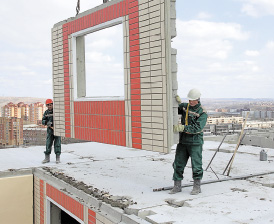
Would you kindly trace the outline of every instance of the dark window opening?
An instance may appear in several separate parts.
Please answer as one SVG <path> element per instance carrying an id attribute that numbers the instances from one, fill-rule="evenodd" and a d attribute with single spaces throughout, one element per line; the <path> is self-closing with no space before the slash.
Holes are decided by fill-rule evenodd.
<path id="1" fill-rule="evenodd" d="M 80 222 L 79 222 L 64 211 L 54 204 L 52 203 L 50 203 L 50 223 L 53 224 L 80 224 Z"/>
<path id="2" fill-rule="evenodd" d="M 62 210 L 61 211 L 61 224 L 80 224 L 79 222 L 72 217 Z"/>

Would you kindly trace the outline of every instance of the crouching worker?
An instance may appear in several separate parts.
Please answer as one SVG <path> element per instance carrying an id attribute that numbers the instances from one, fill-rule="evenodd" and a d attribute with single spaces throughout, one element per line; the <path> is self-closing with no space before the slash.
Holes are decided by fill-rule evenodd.
<path id="1" fill-rule="evenodd" d="M 173 128 L 175 133 L 179 133 L 179 142 L 177 145 L 174 163 L 173 162 L 174 174 L 173 173 L 174 186 L 170 193 L 170 195 L 181 191 L 181 182 L 183 178 L 184 169 L 187 164 L 189 157 L 191 157 L 192 172 L 192 176 L 194 181 L 193 189 L 191 192 L 192 196 L 201 193 L 201 180 L 203 176 L 202 159 L 203 133 L 203 129 L 206 124 L 207 120 L 207 114 L 204 108 L 201 106 L 200 99 L 201 94 L 199 90 L 195 89 L 189 91 L 187 97 L 190 103 L 182 103 L 180 97 L 176 95 L 176 100 L 179 104 L 178 109 L 178 113 L 182 115 L 181 118 L 181 124 L 176 125 L 175 124 Z"/>
<path id="2" fill-rule="evenodd" d="M 47 132 L 46 145 L 45 158 L 42 162 L 42 163 L 46 163 L 50 162 L 50 156 L 52 148 L 53 143 L 54 141 L 54 151 L 56 155 L 56 163 L 60 163 L 61 145 L 61 138 L 60 136 L 56 136 L 54 135 L 53 116 L 53 102 L 51 99 L 47 99 L 46 101 L 46 105 L 48 109 L 45 112 L 42 119 L 42 124 L 47 126 Z"/>

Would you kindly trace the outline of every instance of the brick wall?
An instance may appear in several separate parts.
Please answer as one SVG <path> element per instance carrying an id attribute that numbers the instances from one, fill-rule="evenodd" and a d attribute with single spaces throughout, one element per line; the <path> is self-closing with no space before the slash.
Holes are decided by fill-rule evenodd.
<path id="1" fill-rule="evenodd" d="M 104 215 L 100 214 L 100 212 L 95 209 L 90 208 L 85 205 L 82 199 L 82 203 L 78 201 L 74 198 L 48 183 L 46 180 L 42 180 L 36 176 L 34 178 L 34 224 L 46 224 L 47 222 L 46 217 L 49 217 L 47 207 L 47 201 L 48 199 L 55 204 L 64 211 L 73 215 L 86 224 L 101 224 L 105 223 L 110 224 L 115 223 Z"/>
<path id="2" fill-rule="evenodd" d="M 46 218 L 45 220 L 46 214 L 46 201 L 45 186 L 44 181 L 35 176 L 34 177 L 34 191 L 33 189 L 34 195 L 34 223 L 37 224 L 46 224 Z"/>

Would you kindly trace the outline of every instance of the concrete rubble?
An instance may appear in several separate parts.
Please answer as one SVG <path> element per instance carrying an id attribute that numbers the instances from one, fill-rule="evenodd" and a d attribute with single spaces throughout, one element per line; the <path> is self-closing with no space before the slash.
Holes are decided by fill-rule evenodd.
<path id="1" fill-rule="evenodd" d="M 53 176 L 54 176 L 59 179 L 84 192 L 87 194 L 92 196 L 114 207 L 117 207 L 123 209 L 135 203 L 128 197 L 122 196 L 114 196 L 112 195 L 108 192 L 99 190 L 99 189 L 93 187 L 86 184 L 82 181 L 78 182 L 75 178 L 68 176 L 61 172 L 56 171 L 52 168 L 48 167 L 43 167 L 44 170 Z M 137 204 L 136 201 L 135 204 Z"/>

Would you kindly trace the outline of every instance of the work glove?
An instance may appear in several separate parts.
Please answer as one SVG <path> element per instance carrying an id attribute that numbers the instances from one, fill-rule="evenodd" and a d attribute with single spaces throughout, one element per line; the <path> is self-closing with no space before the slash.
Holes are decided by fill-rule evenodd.
<path id="1" fill-rule="evenodd" d="M 176 95 L 175 98 L 179 105 L 180 104 L 182 103 L 182 102 L 180 97 L 178 96 L 180 95 Z"/>
<path id="2" fill-rule="evenodd" d="M 177 124 L 179 125 L 173 125 L 173 132 L 178 133 L 179 132 L 183 132 L 184 130 L 184 128 L 185 126 L 181 124 Z"/>
<path id="3" fill-rule="evenodd" d="M 51 127 L 52 126 L 52 122 L 50 121 L 48 121 L 47 124 L 48 127 Z"/>

